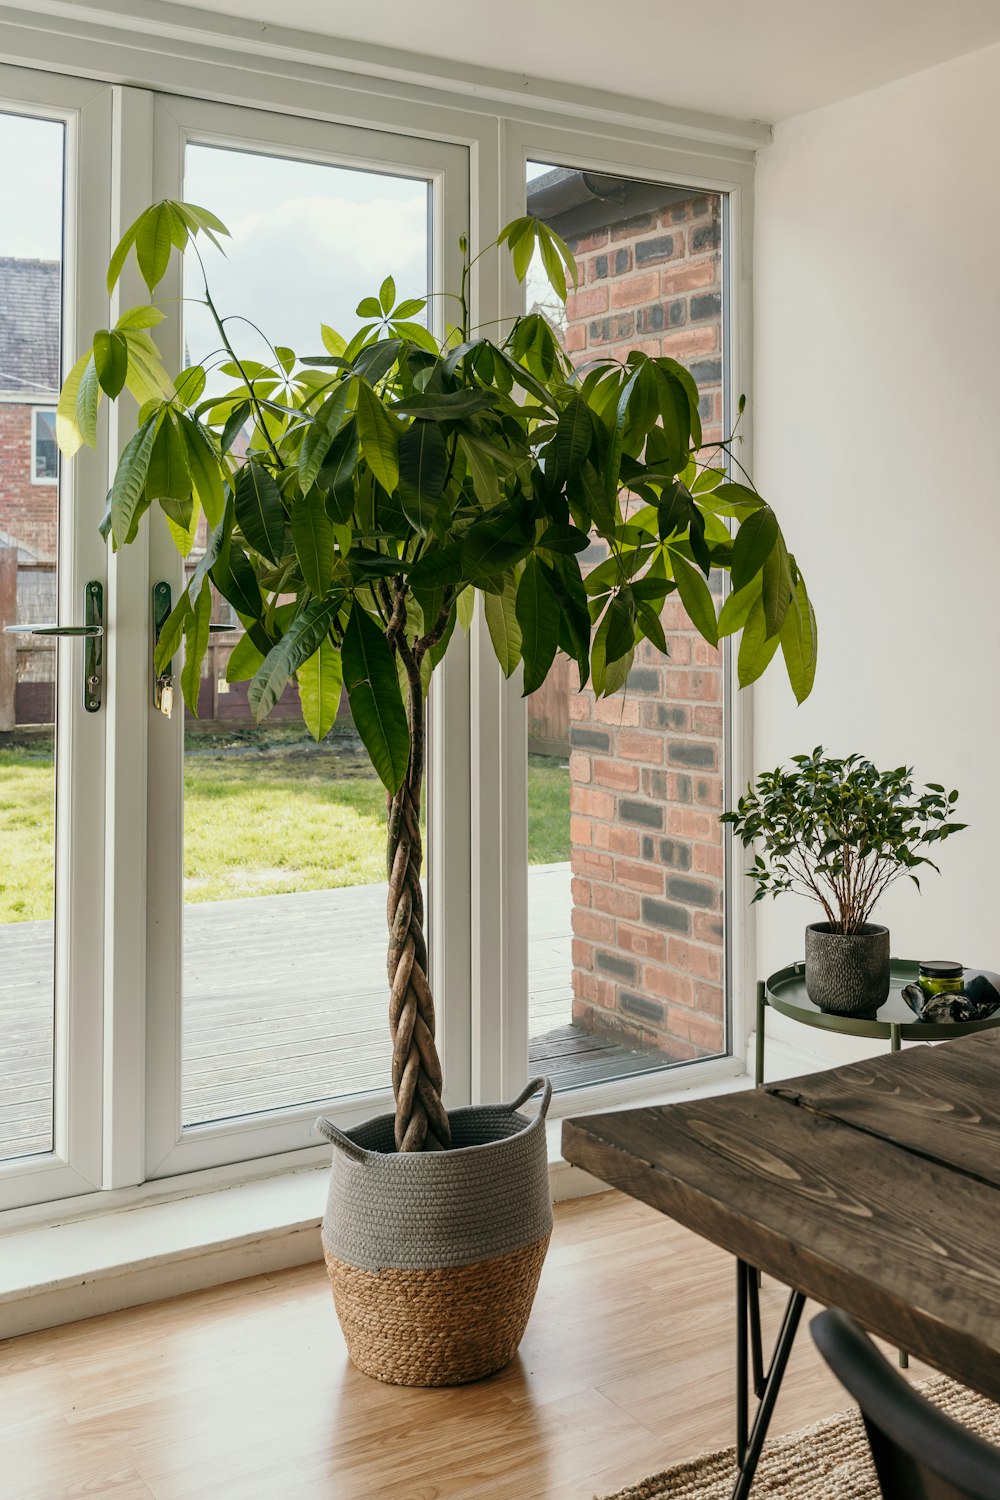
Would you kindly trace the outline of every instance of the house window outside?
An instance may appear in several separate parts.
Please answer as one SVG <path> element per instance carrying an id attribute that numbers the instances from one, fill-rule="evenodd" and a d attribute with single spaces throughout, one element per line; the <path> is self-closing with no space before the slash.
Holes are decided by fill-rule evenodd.
<path id="1" fill-rule="evenodd" d="M 56 484 L 58 477 L 58 452 L 56 438 L 56 413 L 54 408 L 34 407 L 32 411 L 32 455 L 31 478 L 34 484 Z"/>

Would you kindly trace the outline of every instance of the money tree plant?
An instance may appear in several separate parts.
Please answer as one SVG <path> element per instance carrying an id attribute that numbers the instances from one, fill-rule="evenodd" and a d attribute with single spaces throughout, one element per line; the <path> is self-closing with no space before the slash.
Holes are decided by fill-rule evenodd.
<path id="1" fill-rule="evenodd" d="M 755 888 L 753 902 L 791 891 L 819 901 L 832 932 L 847 935 L 862 933 L 886 888 L 905 875 L 919 888 L 918 867 L 938 868 L 925 850 L 968 826 L 952 820 L 959 793 L 933 782 L 920 789 L 914 783 L 912 766 L 883 771 L 858 753 L 842 758 L 828 756 L 821 745 L 810 754 L 793 756 L 791 765 L 762 773 L 739 800 L 737 807 L 721 816 L 745 846 L 757 848 L 747 873 Z"/>
<path id="2" fill-rule="evenodd" d="M 229 680 L 247 680 L 252 713 L 262 721 L 294 680 L 307 727 L 318 741 L 330 731 L 346 690 L 354 725 L 387 792 L 388 960 L 396 1146 L 404 1151 L 446 1147 L 450 1141 L 428 976 L 420 873 L 426 694 L 457 627 L 469 625 L 478 595 L 498 661 L 506 677 L 522 667 L 525 694 L 540 687 L 560 650 L 577 664 L 580 685 L 604 696 L 623 688 L 640 641 L 668 653 L 660 611 L 675 591 L 696 629 L 710 644 L 741 629 L 737 671 L 742 686 L 762 674 L 780 645 L 794 692 L 800 700 L 810 692 L 816 661 L 817 628 L 803 578 L 787 548 L 776 516 L 735 460 L 733 442 L 703 443 L 696 382 L 676 360 L 639 353 L 574 369 L 541 315 L 517 317 L 505 337 L 486 338 L 469 329 L 469 255 L 466 259 L 453 324 L 441 342 L 424 325 L 425 300 L 398 300 L 391 275 L 357 307 L 362 324 L 349 340 L 321 324 L 322 353 L 300 355 L 279 343 L 269 364 L 241 358 L 205 280 L 203 299 L 217 330 L 219 348 L 171 379 L 150 333 L 164 315 L 151 300 L 99 332 L 69 374 L 58 402 L 58 438 L 65 455 L 96 442 L 98 402 L 129 390 L 139 403 L 138 427 L 118 462 L 102 527 L 117 548 L 135 541 L 145 511 L 158 505 L 182 554 L 190 553 L 203 515 L 206 545 L 159 640 L 155 667 L 161 671 L 183 644 L 182 693 L 194 714 L 215 589 L 233 606 L 245 632 L 229 663 Z M 164 200 L 147 209 L 126 232 L 109 265 L 109 293 L 133 250 L 151 298 L 176 253 L 229 234 L 214 214 L 190 204 Z M 509 251 L 521 282 L 536 254 L 561 299 L 577 269 L 568 247 L 541 221 L 525 216 L 510 223 L 484 253 Z M 714 569 L 729 574 L 732 588 L 719 612 L 707 580 Z M 579 554 L 596 542 L 606 556 L 585 575 Z"/>

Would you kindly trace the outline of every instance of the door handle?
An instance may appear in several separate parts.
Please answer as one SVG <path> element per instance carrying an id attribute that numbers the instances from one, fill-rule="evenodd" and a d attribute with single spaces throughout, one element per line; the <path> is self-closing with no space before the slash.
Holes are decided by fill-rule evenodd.
<path id="1" fill-rule="evenodd" d="M 9 625 L 5 627 L 5 633 L 54 637 L 79 637 L 85 639 L 84 662 L 83 701 L 86 712 L 98 712 L 102 706 L 103 688 L 104 587 L 98 580 L 91 580 L 84 587 L 84 624 L 80 626 L 65 626 L 49 623 L 36 623 Z"/>
<path id="2" fill-rule="evenodd" d="M 154 653 L 164 627 L 172 609 L 172 592 L 169 582 L 162 581 L 154 585 L 152 592 L 153 646 Z M 154 664 L 153 683 L 153 705 L 169 719 L 172 714 L 174 683 L 173 661 L 164 664 L 162 671 L 157 672 Z M 232 627 L 222 623 L 209 623 L 209 633 L 223 633 L 231 631 Z"/>

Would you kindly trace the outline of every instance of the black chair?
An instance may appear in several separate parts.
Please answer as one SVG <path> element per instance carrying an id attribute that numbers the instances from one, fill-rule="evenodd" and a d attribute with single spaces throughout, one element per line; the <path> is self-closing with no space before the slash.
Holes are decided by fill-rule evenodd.
<path id="1" fill-rule="evenodd" d="M 997 1500 L 1000 1495 L 1000 1450 L 963 1428 L 920 1395 L 881 1354 L 857 1323 L 844 1312 L 832 1309 L 815 1316 L 809 1328 L 824 1359 L 861 1408 L 883 1500 Z"/>

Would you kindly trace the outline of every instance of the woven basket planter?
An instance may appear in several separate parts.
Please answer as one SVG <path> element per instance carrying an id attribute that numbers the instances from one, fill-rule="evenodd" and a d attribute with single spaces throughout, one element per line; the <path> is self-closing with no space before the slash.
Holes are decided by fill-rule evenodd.
<path id="1" fill-rule="evenodd" d="M 552 1219 L 544 1123 L 551 1096 L 551 1083 L 537 1078 L 509 1105 L 465 1107 L 450 1112 L 453 1146 L 445 1152 L 399 1153 L 394 1148 L 393 1115 L 384 1115 L 344 1132 L 324 1118 L 316 1128 L 335 1146 L 322 1238 L 336 1309 L 353 1363 L 366 1374 L 390 1384 L 414 1386 L 457 1385 L 486 1376 L 507 1364 L 516 1352 L 529 1317 L 551 1231 Z M 518 1112 L 519 1107 L 541 1087 L 542 1103 L 533 1120 Z"/>

